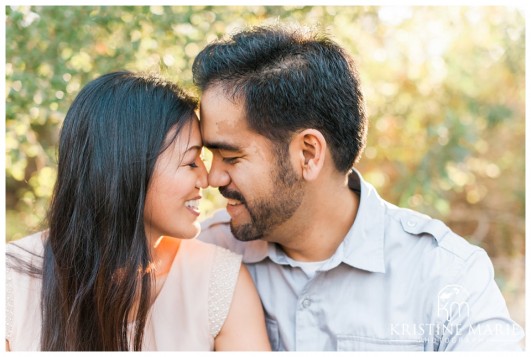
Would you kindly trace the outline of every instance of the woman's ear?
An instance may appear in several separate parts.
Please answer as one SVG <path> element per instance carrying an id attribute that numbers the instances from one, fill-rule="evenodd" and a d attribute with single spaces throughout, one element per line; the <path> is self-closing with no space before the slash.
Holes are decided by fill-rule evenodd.
<path id="1" fill-rule="evenodd" d="M 303 178 L 308 181 L 313 181 L 319 176 L 324 164 L 327 145 L 325 138 L 320 131 L 313 129 L 305 129 L 294 136 L 291 144 L 293 149 L 296 154 L 297 162 L 302 172 Z"/>

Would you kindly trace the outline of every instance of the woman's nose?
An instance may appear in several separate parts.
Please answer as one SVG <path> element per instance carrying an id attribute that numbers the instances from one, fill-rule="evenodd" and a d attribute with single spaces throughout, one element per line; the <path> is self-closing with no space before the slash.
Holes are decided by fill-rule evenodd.
<path id="1" fill-rule="evenodd" d="M 206 167 L 203 161 L 201 159 L 198 166 L 199 171 L 196 186 L 199 188 L 204 188 L 208 187 L 208 173 L 206 169 Z"/>

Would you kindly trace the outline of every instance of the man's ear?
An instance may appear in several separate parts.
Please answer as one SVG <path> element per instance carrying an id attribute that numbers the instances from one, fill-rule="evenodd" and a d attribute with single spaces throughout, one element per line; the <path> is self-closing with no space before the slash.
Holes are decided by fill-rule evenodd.
<path id="1" fill-rule="evenodd" d="M 297 165 L 299 165 L 304 179 L 308 181 L 313 181 L 319 176 L 324 164 L 327 145 L 325 138 L 320 131 L 313 129 L 305 129 L 294 136 L 291 143 L 292 148 L 296 154 Z"/>

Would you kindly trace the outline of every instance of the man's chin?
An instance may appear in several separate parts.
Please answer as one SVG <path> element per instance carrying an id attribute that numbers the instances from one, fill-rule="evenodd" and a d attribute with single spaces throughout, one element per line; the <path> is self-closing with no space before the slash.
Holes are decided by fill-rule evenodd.
<path id="1" fill-rule="evenodd" d="M 231 219 L 230 227 L 232 233 L 237 240 L 245 242 L 257 240 L 263 238 L 263 234 L 259 234 L 254 228 L 251 224 L 247 224 L 239 225 L 235 224 Z"/>

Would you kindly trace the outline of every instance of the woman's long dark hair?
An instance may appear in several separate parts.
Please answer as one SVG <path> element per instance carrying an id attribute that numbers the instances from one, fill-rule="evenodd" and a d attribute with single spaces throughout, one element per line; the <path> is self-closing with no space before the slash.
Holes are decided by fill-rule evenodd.
<path id="1" fill-rule="evenodd" d="M 171 128 L 176 127 L 175 136 L 192 117 L 198 101 L 187 95 L 174 84 L 155 76 L 116 71 L 97 78 L 82 89 L 68 111 L 61 131 L 58 155 L 58 174 L 48 215 L 49 232 L 45 243 L 43 269 L 41 350 L 140 350 L 150 302 L 152 277 L 149 272 L 150 254 L 144 226 L 144 201 L 157 156 L 165 149 L 165 137 Z"/>

